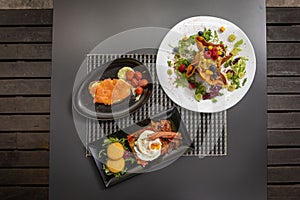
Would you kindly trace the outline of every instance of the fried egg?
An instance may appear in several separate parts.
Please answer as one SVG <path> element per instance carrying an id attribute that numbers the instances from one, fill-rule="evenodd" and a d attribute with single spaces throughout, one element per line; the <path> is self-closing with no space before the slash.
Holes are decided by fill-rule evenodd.
<path id="1" fill-rule="evenodd" d="M 135 143 L 135 144 L 134 148 L 138 157 L 142 160 L 147 161 L 151 161 L 157 158 L 161 155 L 161 146 L 162 144 L 159 138 L 158 138 L 154 140 L 150 140 L 148 137 L 149 134 L 152 134 L 156 132 L 149 130 L 145 130 L 139 137 Z"/>

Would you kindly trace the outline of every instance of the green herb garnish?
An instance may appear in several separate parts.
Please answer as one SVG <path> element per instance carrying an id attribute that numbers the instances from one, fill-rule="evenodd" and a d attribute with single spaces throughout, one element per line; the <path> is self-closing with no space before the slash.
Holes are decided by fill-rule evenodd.
<path id="1" fill-rule="evenodd" d="M 228 90 L 231 91 L 232 91 L 241 87 L 241 83 L 240 82 L 243 78 L 242 86 L 244 86 L 244 85 L 246 81 L 247 80 L 243 79 L 246 72 L 246 61 L 249 59 L 245 57 L 240 57 L 233 59 L 233 56 L 231 59 L 227 61 L 228 65 L 232 64 L 231 65 L 231 68 L 233 72 L 226 72 L 228 73 L 226 75 L 227 79 L 232 80 L 231 84 L 232 86 L 233 87 Z"/>
<path id="2" fill-rule="evenodd" d="M 187 59 L 183 58 L 178 58 L 178 60 L 174 63 L 176 68 L 176 69 L 183 64 L 186 66 L 189 66 L 190 64 L 190 63 Z"/>
<path id="3" fill-rule="evenodd" d="M 196 53 L 197 52 L 192 49 L 192 45 L 196 44 L 195 43 L 195 39 L 197 36 L 197 34 L 187 37 L 186 35 L 183 39 L 182 39 L 178 41 L 178 55 L 179 56 L 175 55 L 175 59 L 177 56 L 177 58 L 182 57 L 191 61 L 194 57 Z"/>
<path id="4" fill-rule="evenodd" d="M 114 177 L 118 178 L 122 176 L 126 173 L 127 169 L 128 168 L 125 168 L 121 171 L 117 173 L 113 173 L 108 170 L 110 169 L 107 169 L 106 165 L 103 164 L 103 169 L 106 175 L 107 174 L 109 176 L 113 175 Z"/>
<path id="5" fill-rule="evenodd" d="M 133 157 L 129 157 L 125 159 L 125 162 L 130 161 L 132 165 L 133 164 L 134 164 L 135 160 L 136 161 Z"/>
<path id="6" fill-rule="evenodd" d="M 243 39 L 242 39 L 238 41 L 234 44 L 234 48 L 238 47 L 243 44 Z"/>
<path id="7" fill-rule="evenodd" d="M 235 43 L 233 48 L 231 52 L 234 56 L 238 54 L 242 49 L 241 50 L 240 45 L 244 44 L 243 43 L 243 40 L 242 39 L 240 40 Z"/>
<path id="8" fill-rule="evenodd" d="M 210 41 L 213 36 L 212 33 L 211 29 L 206 29 L 206 27 L 204 27 L 203 35 L 202 36 L 206 41 Z"/>
<path id="9" fill-rule="evenodd" d="M 201 84 L 202 83 L 197 83 L 195 91 L 195 95 L 199 94 L 204 95 L 206 94 L 206 87 Z"/>
<path id="10" fill-rule="evenodd" d="M 247 78 L 245 78 L 242 83 L 242 86 L 244 86 L 247 80 Z"/>
<path id="11" fill-rule="evenodd" d="M 181 87 L 187 87 L 187 84 L 186 77 L 185 73 L 182 73 L 176 70 L 175 71 L 175 72 L 177 76 L 175 81 L 174 82 L 174 83 L 176 87 L 176 88 Z"/>
<path id="12" fill-rule="evenodd" d="M 105 149 L 103 149 L 99 151 L 98 156 L 100 159 L 104 153 L 106 156 L 106 152 Z"/>
<path id="13" fill-rule="evenodd" d="M 113 137 L 109 137 L 105 139 L 104 140 L 104 141 L 102 145 L 103 146 L 107 146 L 112 143 L 117 142 L 121 143 L 126 151 L 127 149 L 127 148 L 125 144 L 126 138 L 119 138 Z"/>
<path id="14" fill-rule="evenodd" d="M 211 99 L 212 103 L 216 103 L 217 101 L 217 99 L 213 98 Z"/>
<path id="15" fill-rule="evenodd" d="M 219 43 L 219 38 L 216 30 L 215 29 L 214 34 L 212 40 L 213 43 Z M 221 43 L 221 42 L 220 41 L 220 43 Z"/>

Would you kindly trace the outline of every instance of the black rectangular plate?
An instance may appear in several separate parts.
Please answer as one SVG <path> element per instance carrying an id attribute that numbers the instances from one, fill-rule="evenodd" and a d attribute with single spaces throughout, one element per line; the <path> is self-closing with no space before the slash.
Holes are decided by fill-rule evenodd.
<path id="1" fill-rule="evenodd" d="M 186 152 L 192 150 L 194 146 L 189 134 L 186 129 L 185 125 L 181 118 L 180 114 L 177 109 L 174 107 L 170 109 L 146 119 L 141 121 L 126 128 L 118 131 L 100 139 L 89 144 L 88 147 L 96 164 L 103 181 L 106 187 L 109 187 L 115 184 L 123 181 L 129 178 L 139 174 L 157 170 L 172 163 L 173 162 Z M 112 175 L 108 175 L 104 172 L 103 167 L 103 162 L 100 161 L 98 157 L 99 151 L 103 150 L 102 144 L 106 138 L 110 137 L 121 138 L 126 138 L 127 140 L 127 135 L 135 132 L 149 125 L 150 125 L 151 121 L 158 121 L 166 119 L 171 121 L 173 130 L 181 133 L 183 138 L 181 144 L 179 148 L 174 150 L 169 154 L 163 155 L 152 161 L 144 168 L 138 164 L 133 164 L 126 162 L 126 168 L 128 169 L 126 173 L 120 177 L 115 177 Z M 128 143 L 126 139 L 126 147 L 131 151 Z"/>

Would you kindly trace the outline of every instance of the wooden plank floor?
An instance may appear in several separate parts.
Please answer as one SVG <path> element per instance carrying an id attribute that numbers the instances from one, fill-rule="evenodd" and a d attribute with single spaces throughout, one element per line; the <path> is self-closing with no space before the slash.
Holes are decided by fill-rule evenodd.
<path id="1" fill-rule="evenodd" d="M 0 10 L 0 159 L 0 200 L 7 200 L 25 199 L 35 200 L 48 199 L 49 137 L 50 95 L 51 71 L 52 9 L 27 10 Z M 300 88 L 300 8 L 268 7 L 267 12 L 267 65 L 268 121 L 268 200 L 298 200 L 300 195 Z"/>
<path id="2" fill-rule="evenodd" d="M 47 10 L 0 10 L 0 159 L 0 200 L 14 200 L 18 199 L 31 200 L 39 200 L 48 199 L 49 147 L 49 125 L 50 103 L 51 64 L 52 32 L 52 9 Z"/>

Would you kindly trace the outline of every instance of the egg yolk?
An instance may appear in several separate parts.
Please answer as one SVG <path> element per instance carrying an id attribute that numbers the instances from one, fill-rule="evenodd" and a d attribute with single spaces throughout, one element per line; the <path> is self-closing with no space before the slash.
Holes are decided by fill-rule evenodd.
<path id="1" fill-rule="evenodd" d="M 159 150 L 161 146 L 159 143 L 153 143 L 150 145 L 150 149 L 153 150 Z"/>

